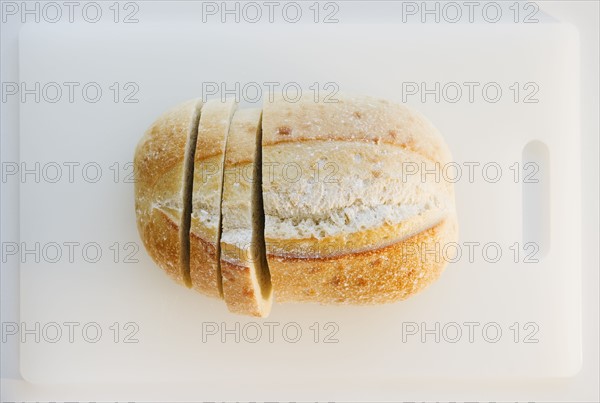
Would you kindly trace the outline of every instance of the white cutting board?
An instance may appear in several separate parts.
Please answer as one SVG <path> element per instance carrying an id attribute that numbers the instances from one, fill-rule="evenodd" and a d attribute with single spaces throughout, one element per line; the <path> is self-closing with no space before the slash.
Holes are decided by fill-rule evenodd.
<path id="1" fill-rule="evenodd" d="M 278 379 L 314 380 L 418 377 L 505 378 L 570 376 L 581 366 L 580 223 L 578 88 L 578 34 L 564 24 L 498 25 L 405 25 L 261 26 L 161 24 L 145 26 L 27 26 L 20 34 L 20 81 L 25 83 L 80 82 L 72 104 L 66 91 L 59 102 L 33 102 L 31 97 L 21 104 L 21 161 L 30 168 L 40 161 L 40 183 L 27 176 L 20 189 L 21 249 L 40 243 L 40 261 L 21 250 L 21 319 L 33 333 L 26 334 L 20 350 L 22 376 L 33 382 L 160 382 L 194 381 L 218 392 L 236 380 L 274 382 Z M 315 83 L 337 82 L 339 89 L 402 101 L 402 82 L 426 82 L 429 89 L 437 82 L 482 82 L 470 103 L 467 94 L 457 103 L 409 97 L 408 102 L 428 116 L 443 133 L 464 173 L 456 185 L 462 259 L 448 267 L 441 279 L 418 296 L 398 304 L 370 307 L 323 307 L 316 305 L 276 305 L 267 321 L 230 315 L 224 304 L 177 286 L 155 267 L 140 244 L 135 224 L 133 185 L 126 181 L 135 146 L 143 131 L 160 112 L 183 100 L 201 95 L 202 82 L 225 82 L 231 89 L 235 82 L 299 82 L 305 89 Z M 538 161 L 540 185 L 531 185 L 525 193 L 522 183 L 515 183 L 511 166 L 533 161 Z M 514 102 L 511 84 L 536 82 L 538 103 Z M 136 82 L 138 103 L 114 102 L 111 84 L 119 82 L 122 97 L 133 90 L 124 83 Z M 504 94 L 498 103 L 485 102 L 479 89 L 490 81 L 499 83 Z M 79 92 L 86 82 L 97 82 L 104 92 L 98 103 L 85 102 Z M 497 184 L 484 181 L 481 167 L 488 162 L 495 162 L 504 170 Z M 496 264 L 484 261 L 481 248 L 492 241 L 502 247 L 502 257 Z M 539 263 L 524 263 L 526 241 L 540 242 Z M 240 342 L 232 335 L 207 335 L 207 330 L 234 329 L 238 321 Z M 96 242 L 103 254 L 96 263 L 86 263 L 81 250 L 87 245 L 87 259 L 94 260 Z M 480 162 L 470 184 L 466 162 Z M 70 264 L 66 242 L 78 242 Z M 480 242 L 470 263 L 467 243 Z M 90 162 L 102 167 L 102 178 L 91 184 L 96 172 Z M 510 246 L 517 241 L 521 248 L 517 264 Z M 439 342 L 423 328 L 434 329 L 439 322 Z M 66 163 L 77 162 L 71 184 Z M 61 245 L 62 257 L 54 264 L 56 248 L 52 241 Z M 67 322 L 77 322 L 71 343 Z M 57 167 L 62 166 L 62 178 L 53 184 Z M 39 322 L 40 343 L 35 343 L 35 322 Z M 476 322 L 471 341 L 467 322 Z M 519 101 L 532 90 L 521 88 Z M 453 344 L 459 326 L 463 336 Z M 254 344 L 258 327 L 263 336 Z M 495 343 L 497 326 L 503 333 Z M 94 342 L 98 326 L 103 334 Z M 295 343 L 297 329 L 303 333 Z"/>

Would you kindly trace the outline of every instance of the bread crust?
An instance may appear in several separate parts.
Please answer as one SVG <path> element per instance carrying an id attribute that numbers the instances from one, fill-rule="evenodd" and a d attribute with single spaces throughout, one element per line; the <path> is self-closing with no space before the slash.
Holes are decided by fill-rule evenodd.
<path id="1" fill-rule="evenodd" d="M 295 103 L 287 102 L 280 97 L 265 105 L 262 114 L 262 143 L 258 145 L 246 135 L 228 146 L 228 135 L 237 104 L 232 100 L 226 102 L 190 100 L 168 111 L 156 120 L 138 143 L 134 159 L 137 226 L 143 243 L 152 259 L 174 280 L 212 297 L 224 298 L 231 312 L 263 317 L 269 313 L 273 296 L 279 302 L 310 302 L 326 304 L 379 304 L 402 300 L 417 293 L 440 276 L 448 262 L 454 258 L 452 248 L 445 248 L 458 237 L 453 185 L 444 179 L 400 179 L 397 174 L 408 163 L 418 163 L 427 169 L 451 162 L 451 156 L 440 134 L 425 118 L 404 106 L 373 98 L 340 95 L 338 103 L 314 103 L 310 95 Z M 252 232 L 251 246 L 255 246 L 257 226 L 247 224 L 249 219 L 255 224 L 257 210 L 263 219 L 262 200 L 264 204 L 264 245 L 260 245 L 262 257 L 268 261 L 270 294 L 257 274 L 256 251 L 221 238 L 221 227 Z M 227 182 L 224 172 L 228 167 L 251 174 L 262 183 L 260 212 L 252 196 L 258 193 L 248 184 Z M 322 176 L 312 179 L 304 174 L 323 163 L 334 163 L 340 176 L 339 181 L 329 182 Z M 281 173 L 273 173 L 268 165 L 276 163 L 294 164 L 303 174 L 293 180 Z M 248 118 L 238 129 L 256 133 L 258 111 L 240 113 Z M 255 161 L 261 161 L 262 171 L 251 169 Z M 230 191 L 238 184 L 242 189 Z"/>
<path id="2" fill-rule="evenodd" d="M 454 210 L 454 197 L 451 185 L 444 181 L 422 181 L 420 174 L 406 175 L 401 172 L 406 163 L 435 170 L 435 163 L 393 144 L 332 140 L 308 140 L 297 143 L 286 142 L 263 146 L 263 191 L 266 219 L 265 237 L 270 246 L 269 252 L 301 257 L 324 257 L 379 248 L 397 242 L 437 223 L 450 211 Z"/>
<path id="3" fill-rule="evenodd" d="M 190 138 L 195 132 L 202 103 L 200 99 L 193 99 L 173 107 L 158 118 L 145 133 L 136 147 L 134 158 L 135 185 L 134 185 L 137 226 L 142 241 L 151 258 L 173 279 L 181 284 L 185 284 L 186 270 L 182 249 L 186 234 L 181 234 L 181 228 L 185 183 L 185 157 Z"/>
<path id="4" fill-rule="evenodd" d="M 262 206 L 260 183 L 260 131 L 261 111 L 257 109 L 237 110 L 232 120 L 225 155 L 225 170 L 223 183 L 221 257 L 221 272 L 223 284 L 223 295 L 228 308 L 231 312 L 259 317 L 264 317 L 269 314 L 272 302 L 272 289 L 263 247 Z"/>
<path id="5" fill-rule="evenodd" d="M 427 248 L 442 247 L 457 238 L 453 186 L 442 177 L 398 176 L 408 164 L 418 163 L 423 170 L 437 169 L 451 160 L 450 152 L 435 127 L 419 114 L 402 105 L 368 97 L 339 95 L 337 103 L 315 103 L 311 94 L 294 103 L 278 97 L 263 106 L 263 194 L 265 213 L 265 236 L 268 261 L 276 301 L 302 301 L 326 303 L 370 304 L 391 302 L 405 298 L 417 292 L 439 276 L 448 261 L 442 257 L 417 259 L 406 254 L 418 244 Z M 311 177 L 304 174 L 313 171 L 320 164 L 332 164 L 339 177 L 332 181 L 322 176 Z M 289 174 L 274 172 L 271 166 L 281 166 L 294 165 L 302 174 L 290 178 Z"/>
<path id="6" fill-rule="evenodd" d="M 405 299 L 419 292 L 438 278 L 446 266 L 448 261 L 454 259 L 453 250 L 445 247 L 457 237 L 457 225 L 455 216 L 450 216 L 438 224 L 407 239 L 386 247 L 368 251 L 325 258 L 294 258 L 269 255 L 269 268 L 277 302 L 311 302 L 323 304 L 341 304 L 364 305 L 390 303 Z"/>
<path id="7" fill-rule="evenodd" d="M 273 298 L 271 291 L 266 298 L 262 293 L 260 288 L 255 285 L 256 281 L 252 279 L 255 275 L 252 268 L 247 265 L 238 265 L 225 261 L 221 261 L 224 295 L 229 311 L 234 313 L 257 317 L 267 317 L 271 309 Z"/>
<path id="8" fill-rule="evenodd" d="M 190 272 L 192 287 L 203 294 L 221 299 L 223 295 L 219 255 L 220 249 L 221 200 L 223 175 L 223 161 L 230 122 L 238 104 L 232 99 L 223 102 L 219 99 L 214 99 L 206 102 L 203 107 L 198 129 L 198 135 L 194 159 L 194 166 L 192 200 L 192 213 L 190 231 Z"/>
<path id="9" fill-rule="evenodd" d="M 280 95 L 275 95 L 272 102 L 266 102 L 263 108 L 263 147 L 279 143 L 313 140 L 340 141 L 356 141 L 393 144 L 422 156 L 432 161 L 446 163 L 451 161 L 451 153 L 436 128 L 422 115 L 409 107 L 386 100 L 364 96 L 339 94 L 335 98 L 335 102 L 314 102 L 313 93 L 303 95 L 297 102 L 288 102 Z"/>

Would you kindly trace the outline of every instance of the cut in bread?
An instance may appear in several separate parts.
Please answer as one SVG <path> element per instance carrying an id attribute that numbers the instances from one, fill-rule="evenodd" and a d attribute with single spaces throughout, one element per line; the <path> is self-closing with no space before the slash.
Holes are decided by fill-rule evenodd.
<path id="1" fill-rule="evenodd" d="M 222 205 L 221 268 L 224 298 L 229 310 L 235 313 L 263 317 L 269 314 L 272 302 L 272 289 L 264 249 L 263 226 L 264 221 L 261 189 L 260 138 L 260 127 L 261 109 L 245 109 L 236 111 L 230 127 L 225 156 Z"/>
<path id="2" fill-rule="evenodd" d="M 223 174 L 223 162 L 230 123 L 237 104 L 233 99 L 224 102 L 219 99 L 215 99 L 205 102 L 199 124 L 194 160 L 191 221 L 190 232 L 190 274 L 193 288 L 204 294 L 215 297 L 222 298 L 222 285 L 220 269 L 220 263 L 221 205 Z"/>
<path id="3" fill-rule="evenodd" d="M 176 281 L 189 286 L 189 239 L 188 235 L 190 207 L 189 199 L 192 181 L 191 168 L 196 139 L 197 129 L 202 103 L 198 98 L 183 103 L 171 109 L 158 118 L 146 132 L 138 144 L 134 155 L 134 166 L 136 178 L 135 187 L 135 201 L 138 229 L 144 245 L 152 259 Z"/>
<path id="4" fill-rule="evenodd" d="M 265 221 L 265 236 L 267 257 L 276 300 L 366 304 L 397 301 L 411 295 L 436 278 L 446 265 L 447 256 L 410 258 L 402 251 L 441 248 L 448 242 L 456 240 L 453 187 L 442 176 L 433 173 L 450 160 L 450 154 L 436 129 L 417 113 L 401 105 L 368 97 L 340 96 L 337 103 L 315 103 L 311 94 L 292 104 L 279 96 L 264 105 L 262 128 L 263 165 L 262 180 Z"/>

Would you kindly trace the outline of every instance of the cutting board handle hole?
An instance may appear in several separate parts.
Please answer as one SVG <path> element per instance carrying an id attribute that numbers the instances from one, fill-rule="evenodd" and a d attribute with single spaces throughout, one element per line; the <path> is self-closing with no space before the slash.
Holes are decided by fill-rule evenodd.
<path id="1" fill-rule="evenodd" d="M 550 192 L 549 151 L 546 144 L 538 140 L 532 140 L 523 148 L 522 157 L 522 171 L 520 177 L 522 189 L 522 204 L 523 246 L 525 254 L 531 251 L 533 258 L 540 260 L 547 255 L 550 245 L 550 231 L 551 227 L 550 216 Z"/>

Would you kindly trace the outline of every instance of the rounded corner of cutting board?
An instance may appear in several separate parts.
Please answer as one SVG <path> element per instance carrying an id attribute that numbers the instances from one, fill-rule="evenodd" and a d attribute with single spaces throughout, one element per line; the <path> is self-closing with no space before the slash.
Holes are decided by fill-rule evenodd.
<path id="1" fill-rule="evenodd" d="M 583 360 L 582 353 L 578 353 L 577 357 L 573 357 L 566 366 L 560 377 L 567 378 L 573 378 L 577 376 L 581 372 L 583 368 Z"/>
<path id="2" fill-rule="evenodd" d="M 19 364 L 19 371 L 22 378 L 27 382 L 33 384 L 39 384 L 44 383 L 44 379 L 39 372 L 34 364 L 28 360 L 21 357 Z"/>

